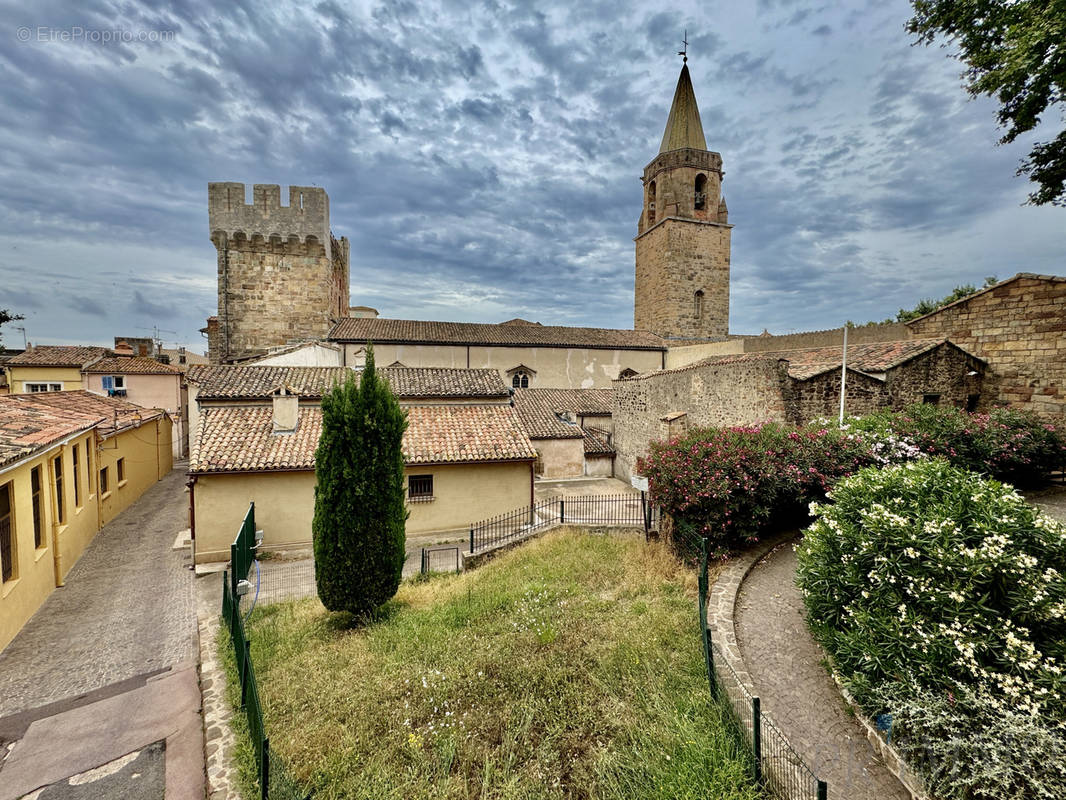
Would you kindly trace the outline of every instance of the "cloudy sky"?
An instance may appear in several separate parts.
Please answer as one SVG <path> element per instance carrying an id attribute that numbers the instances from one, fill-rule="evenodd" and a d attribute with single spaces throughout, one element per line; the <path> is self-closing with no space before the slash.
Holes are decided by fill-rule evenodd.
<path id="1" fill-rule="evenodd" d="M 709 148 L 722 153 L 733 237 L 731 330 L 786 332 L 886 317 L 926 296 L 942 296 L 959 284 L 1023 271 L 1063 274 L 1064 210 L 1023 206 L 1029 183 L 1013 174 L 1033 139 L 998 148 L 993 101 L 969 99 L 959 83 L 960 64 L 939 48 L 913 47 L 903 28 L 910 11 L 906 0 L 698 2 L 432 0 L 352 3 L 172 2 L 2 2 L 0 38 L 0 305 L 25 314 L 29 341 L 109 343 L 114 335 L 143 335 L 155 325 L 164 341 L 204 348 L 198 329 L 215 309 L 215 259 L 207 228 L 207 182 L 218 180 L 323 186 L 330 193 L 333 233 L 351 239 L 352 304 L 374 305 L 384 316 L 490 322 L 520 316 L 546 323 L 625 327 L 632 326 L 633 243 L 641 200 L 639 176 L 658 148 L 680 64 L 676 52 L 687 27 L 690 63 Z M 8 345 L 21 345 L 21 333 L 6 328 Z"/>

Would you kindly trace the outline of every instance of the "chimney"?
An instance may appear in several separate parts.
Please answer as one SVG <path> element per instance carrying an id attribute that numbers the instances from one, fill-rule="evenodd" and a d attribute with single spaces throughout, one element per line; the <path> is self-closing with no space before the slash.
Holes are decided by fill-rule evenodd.
<path id="1" fill-rule="evenodd" d="M 133 356 L 134 354 L 133 348 L 125 341 L 120 341 L 115 344 L 114 349 L 115 354 L 119 356 Z"/>
<path id="2" fill-rule="evenodd" d="M 296 430 L 299 417 L 299 396 L 288 387 L 283 385 L 276 388 L 272 394 L 273 408 L 273 433 L 290 433 Z"/>

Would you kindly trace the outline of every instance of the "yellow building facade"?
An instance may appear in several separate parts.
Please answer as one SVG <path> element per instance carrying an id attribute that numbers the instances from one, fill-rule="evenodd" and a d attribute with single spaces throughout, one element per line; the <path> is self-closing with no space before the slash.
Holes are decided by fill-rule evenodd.
<path id="1" fill-rule="evenodd" d="M 170 470 L 171 423 L 168 417 L 118 401 L 80 391 L 0 397 L 0 649 L 6 646 L 55 589 L 61 586 L 100 528 L 123 510 Z M 125 479 L 110 483 L 120 463 Z"/>

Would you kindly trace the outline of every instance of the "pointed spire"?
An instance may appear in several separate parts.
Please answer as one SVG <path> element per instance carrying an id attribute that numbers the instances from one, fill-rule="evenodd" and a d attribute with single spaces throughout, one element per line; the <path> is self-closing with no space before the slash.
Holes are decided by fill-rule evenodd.
<path id="1" fill-rule="evenodd" d="M 684 148 L 707 149 L 697 104 L 687 64 L 684 63 L 680 74 L 659 153 Z"/>

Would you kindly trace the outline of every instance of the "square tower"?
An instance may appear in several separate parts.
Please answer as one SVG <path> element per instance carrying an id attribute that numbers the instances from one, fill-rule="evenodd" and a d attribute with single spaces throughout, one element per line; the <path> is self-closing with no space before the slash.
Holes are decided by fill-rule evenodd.
<path id="1" fill-rule="evenodd" d="M 239 182 L 209 183 L 209 229 L 218 254 L 218 328 L 209 353 L 212 363 L 227 363 L 297 341 L 325 338 L 334 321 L 347 314 L 349 299 L 349 244 L 347 238 L 335 239 L 330 229 L 328 196 L 323 188 L 290 186 L 287 207 L 282 205 L 279 185 L 254 185 L 252 205 L 245 202 L 245 185 Z"/>
<path id="2" fill-rule="evenodd" d="M 659 153 L 643 172 L 644 202 L 636 239 L 634 327 L 673 339 L 721 339 L 728 335 L 731 227 L 721 185 L 723 175 L 721 155 L 707 150 L 687 63 L 682 69 Z"/>

